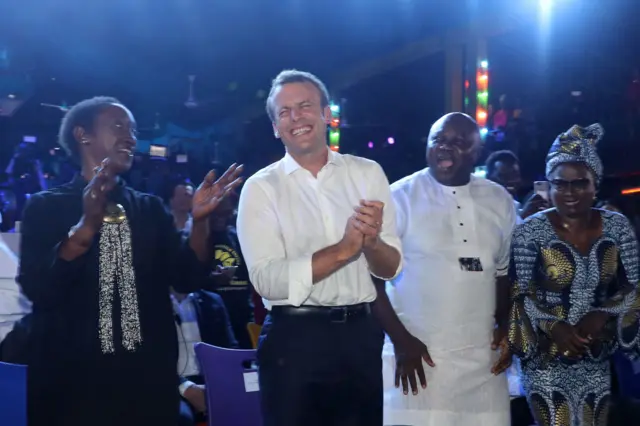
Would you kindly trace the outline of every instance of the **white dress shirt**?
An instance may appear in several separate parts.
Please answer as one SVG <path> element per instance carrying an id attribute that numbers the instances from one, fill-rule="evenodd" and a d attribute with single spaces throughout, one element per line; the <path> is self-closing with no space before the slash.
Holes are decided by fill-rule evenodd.
<path id="1" fill-rule="evenodd" d="M 395 358 L 392 343 L 387 341 L 383 352 L 385 395 L 385 424 L 402 424 L 417 426 L 508 426 L 510 422 L 508 385 L 505 375 L 495 376 L 490 371 L 499 354 L 491 349 L 496 303 L 496 276 L 506 276 L 509 264 L 511 235 L 516 221 L 515 208 L 511 197 L 505 189 L 483 178 L 473 177 L 468 185 L 451 188 L 438 183 L 428 170 L 424 169 L 393 184 L 391 190 L 396 203 L 398 232 L 402 242 L 404 257 L 404 271 L 393 283 L 392 302 L 402 322 L 412 334 L 425 343 L 435 364 L 434 368 L 424 365 L 428 387 L 415 395 L 403 395 L 394 385 Z M 483 270 L 470 271 L 463 268 L 467 261 L 460 262 L 461 258 L 479 259 Z"/>
<path id="2" fill-rule="evenodd" d="M 0 343 L 13 328 L 14 324 L 27 314 L 31 312 L 31 302 L 22 293 L 19 286 L 16 282 L 15 278 L 17 274 L 18 264 L 18 260 L 16 256 L 9 248 L 0 237 Z"/>
<path id="3" fill-rule="evenodd" d="M 342 155 L 329 150 L 328 161 L 315 178 L 309 171 L 303 168 L 288 154 L 281 160 L 261 170 L 247 180 L 240 195 L 237 225 L 238 235 L 244 257 L 249 270 L 250 279 L 256 290 L 265 300 L 265 306 L 280 305 L 294 305 L 342 306 L 375 301 L 376 293 L 364 255 L 314 285 L 312 279 L 312 255 L 323 248 L 336 244 L 342 239 L 348 220 L 361 200 L 380 201 L 384 203 L 381 239 L 401 253 L 400 242 L 396 236 L 395 213 L 388 182 L 382 168 L 374 161 L 350 155 Z M 399 263 L 396 275 L 402 267 Z"/>

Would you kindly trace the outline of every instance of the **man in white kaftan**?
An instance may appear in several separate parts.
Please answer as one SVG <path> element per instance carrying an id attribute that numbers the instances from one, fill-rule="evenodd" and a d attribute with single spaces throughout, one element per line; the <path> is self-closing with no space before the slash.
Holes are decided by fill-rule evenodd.
<path id="1" fill-rule="evenodd" d="M 471 175 L 480 144 L 477 126 L 471 118 L 463 114 L 449 114 L 440 119 L 431 129 L 427 158 L 430 167 L 392 184 L 392 192 L 397 211 L 397 226 L 404 253 L 404 273 L 393 282 L 393 304 L 400 319 L 410 334 L 425 343 L 435 367 L 423 363 L 427 386 L 412 395 L 394 387 L 394 371 L 396 364 L 393 344 L 388 341 L 383 353 L 385 389 L 385 424 L 420 426 L 510 426 L 508 383 L 504 374 L 493 375 L 492 368 L 499 357 L 499 352 L 492 350 L 492 339 L 502 339 L 495 336 L 496 322 L 506 325 L 505 306 L 509 302 L 507 277 L 511 234 L 516 222 L 516 213 L 512 198 L 505 189 L 485 179 Z"/>

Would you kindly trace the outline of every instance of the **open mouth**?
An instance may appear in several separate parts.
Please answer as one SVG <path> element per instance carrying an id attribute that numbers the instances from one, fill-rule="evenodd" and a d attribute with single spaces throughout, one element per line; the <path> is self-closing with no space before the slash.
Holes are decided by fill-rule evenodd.
<path id="1" fill-rule="evenodd" d="M 454 159 L 450 152 L 444 151 L 442 151 L 437 154 L 436 160 L 438 169 L 439 168 L 445 170 L 450 169 L 454 164 Z"/>
<path id="2" fill-rule="evenodd" d="M 574 206 L 578 204 L 579 202 L 579 200 L 565 200 L 565 204 L 568 206 Z"/>
<path id="3" fill-rule="evenodd" d="M 304 126 L 291 130 L 291 134 L 296 137 L 310 133 L 312 129 L 312 126 L 308 125 L 309 126 Z"/>
<path id="4" fill-rule="evenodd" d="M 116 150 L 118 151 L 115 151 L 119 154 L 125 155 L 129 157 L 133 157 L 134 154 L 133 149 L 134 148 L 129 148 L 123 147 Z"/>

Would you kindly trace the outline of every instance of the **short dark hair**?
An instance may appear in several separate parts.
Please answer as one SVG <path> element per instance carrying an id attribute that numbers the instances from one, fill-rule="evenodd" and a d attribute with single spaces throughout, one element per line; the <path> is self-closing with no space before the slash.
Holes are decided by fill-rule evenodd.
<path id="1" fill-rule="evenodd" d="M 172 200 L 174 196 L 175 190 L 178 186 L 192 187 L 195 191 L 195 186 L 190 180 L 186 179 L 178 179 L 169 183 L 169 184 L 166 188 L 166 192 L 164 198 L 167 205 Z"/>
<path id="2" fill-rule="evenodd" d="M 273 79 L 270 91 L 266 101 L 266 110 L 269 117 L 273 123 L 275 120 L 275 115 L 272 108 L 273 98 L 277 89 L 284 85 L 292 83 L 311 83 L 317 88 L 320 94 L 321 102 L 321 107 L 324 108 L 329 105 L 329 94 L 325 85 L 318 77 L 311 73 L 294 69 L 283 70 Z"/>
<path id="3" fill-rule="evenodd" d="M 496 151 L 490 154 L 485 163 L 487 176 L 491 176 L 495 170 L 495 166 L 497 162 L 502 162 L 514 164 L 519 164 L 518 157 L 512 151 L 508 150 L 499 150 L 501 151 Z"/>
<path id="4" fill-rule="evenodd" d="M 73 130 L 77 127 L 81 127 L 89 132 L 93 130 L 95 119 L 100 112 L 106 107 L 113 104 L 122 104 L 116 98 L 103 96 L 99 96 L 84 100 L 76 104 L 68 110 L 61 122 L 58 137 L 58 143 L 73 160 L 78 164 L 80 160 L 80 155 L 78 142 L 75 138 Z"/>

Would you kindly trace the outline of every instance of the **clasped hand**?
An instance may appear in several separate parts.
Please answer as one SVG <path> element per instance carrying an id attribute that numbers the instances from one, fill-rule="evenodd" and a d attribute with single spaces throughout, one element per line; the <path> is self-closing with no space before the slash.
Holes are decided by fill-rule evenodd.
<path id="1" fill-rule="evenodd" d="M 558 351 L 561 356 L 568 358 L 579 358 L 595 343 L 602 337 L 602 333 L 609 317 L 606 312 L 598 311 L 591 311 L 581 318 L 574 327 L 568 323 L 560 321 L 554 325 L 551 331 L 551 337 L 558 347 Z"/>
<path id="2" fill-rule="evenodd" d="M 379 235 L 382 230 L 384 202 L 376 201 L 361 200 L 360 205 L 354 208 L 354 213 L 349 219 L 346 226 L 345 233 L 341 242 L 345 248 L 350 257 L 355 256 L 364 249 L 371 249 L 375 248 L 379 240 Z"/>

